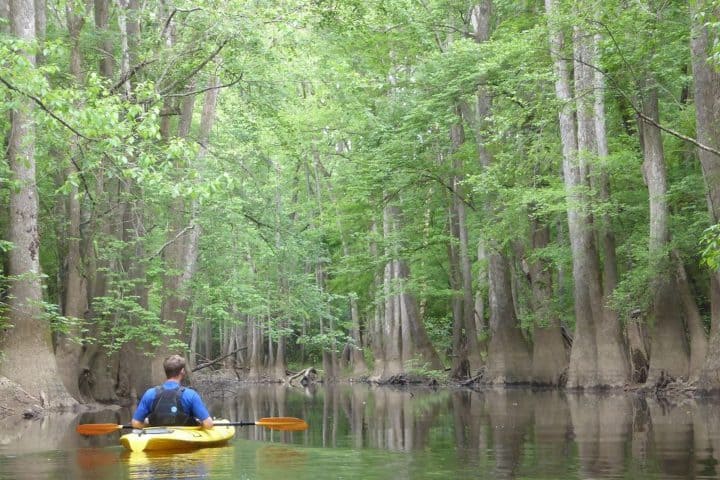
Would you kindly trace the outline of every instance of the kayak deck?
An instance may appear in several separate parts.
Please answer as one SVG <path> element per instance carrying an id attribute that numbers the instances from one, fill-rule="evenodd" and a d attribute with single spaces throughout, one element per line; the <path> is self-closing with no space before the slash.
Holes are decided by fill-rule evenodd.
<path id="1" fill-rule="evenodd" d="M 219 446 L 224 444 L 234 436 L 235 426 L 223 426 L 223 422 L 228 424 L 228 420 L 215 420 L 213 428 L 208 430 L 193 426 L 151 427 L 140 430 L 135 430 L 131 433 L 121 436 L 120 441 L 125 448 L 134 452 L 151 451 L 186 450 L 190 449 Z"/>

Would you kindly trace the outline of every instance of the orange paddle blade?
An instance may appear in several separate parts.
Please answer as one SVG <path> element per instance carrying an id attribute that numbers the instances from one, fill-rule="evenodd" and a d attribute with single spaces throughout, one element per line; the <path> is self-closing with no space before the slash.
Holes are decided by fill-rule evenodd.
<path id="1" fill-rule="evenodd" d="M 102 435 L 111 433 L 121 429 L 126 426 L 115 424 L 81 424 L 76 427 L 76 432 L 83 435 Z"/>
<path id="2" fill-rule="evenodd" d="M 291 417 L 269 417 L 267 418 L 262 418 L 254 423 L 257 425 L 262 426 L 275 430 L 290 431 L 300 431 L 308 429 L 308 424 L 302 419 Z"/>

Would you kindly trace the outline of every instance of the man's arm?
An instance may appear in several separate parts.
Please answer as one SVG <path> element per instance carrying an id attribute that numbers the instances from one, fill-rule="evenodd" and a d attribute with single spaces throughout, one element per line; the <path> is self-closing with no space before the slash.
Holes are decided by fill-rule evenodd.
<path id="1" fill-rule="evenodd" d="M 150 410 L 154 399 L 154 389 L 148 389 L 143 396 L 140 401 L 134 413 L 131 421 L 131 425 L 135 428 L 139 429 L 144 428 L 148 425 L 146 422 L 146 417 L 150 414 Z"/>
<path id="2" fill-rule="evenodd" d="M 141 429 L 146 427 L 148 425 L 144 422 L 142 422 L 137 420 L 133 418 L 131 421 L 131 424 L 133 428 L 137 429 Z"/>
<path id="3" fill-rule="evenodd" d="M 196 418 L 202 428 L 209 429 L 213 427 L 213 420 L 199 394 L 192 389 L 189 395 L 190 405 L 190 410 L 194 418 Z"/>

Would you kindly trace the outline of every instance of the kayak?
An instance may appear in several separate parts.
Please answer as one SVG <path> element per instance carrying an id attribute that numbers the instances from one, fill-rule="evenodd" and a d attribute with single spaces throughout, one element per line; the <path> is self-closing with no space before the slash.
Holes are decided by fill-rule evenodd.
<path id="1" fill-rule="evenodd" d="M 219 446 L 224 444 L 234 436 L 235 426 L 222 426 L 228 420 L 215 420 L 213 429 L 203 429 L 198 426 L 149 427 L 144 429 L 137 429 L 125 435 L 121 436 L 120 441 L 123 446 L 132 452 L 155 451 L 184 450 Z"/>

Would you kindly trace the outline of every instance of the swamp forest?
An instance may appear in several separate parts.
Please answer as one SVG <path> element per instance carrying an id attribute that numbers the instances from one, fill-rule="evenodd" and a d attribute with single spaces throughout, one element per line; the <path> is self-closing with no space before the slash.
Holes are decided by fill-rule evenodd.
<path id="1" fill-rule="evenodd" d="M 149 0 L 0 0 L 0 416 L 22 413 L 25 404 L 52 410 L 92 403 L 114 404 L 133 398 L 163 377 L 162 359 L 182 352 L 194 369 L 211 366 L 241 380 L 273 383 L 313 370 L 327 384 L 339 381 L 557 387 L 570 390 L 637 389 L 713 392 L 720 388 L 720 3 L 715 0 Z"/>

